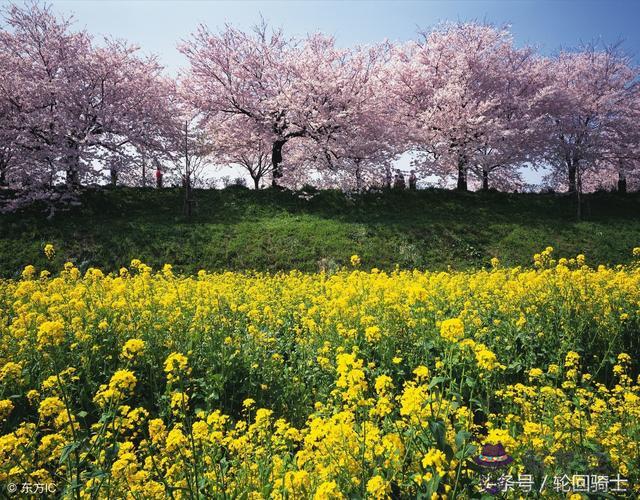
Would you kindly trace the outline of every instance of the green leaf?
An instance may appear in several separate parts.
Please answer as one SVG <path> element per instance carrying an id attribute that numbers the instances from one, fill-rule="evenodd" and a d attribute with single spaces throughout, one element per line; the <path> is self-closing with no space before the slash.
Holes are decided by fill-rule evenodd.
<path id="1" fill-rule="evenodd" d="M 455 441 L 457 448 L 462 448 L 467 440 L 469 439 L 471 435 L 468 431 L 464 430 L 461 430 L 456 434 Z"/>
<path id="2" fill-rule="evenodd" d="M 441 376 L 437 376 L 432 378 L 429 384 L 428 389 L 431 389 L 438 384 L 444 382 L 445 380 L 445 378 Z"/>
<path id="3" fill-rule="evenodd" d="M 442 422 L 438 421 L 431 421 L 429 424 L 431 432 L 438 447 L 442 451 L 445 447 L 445 428 Z"/>
<path id="4" fill-rule="evenodd" d="M 460 460 L 464 460 L 466 458 L 475 454 L 477 450 L 477 447 L 473 445 L 465 445 L 464 447 L 457 452 L 456 451 L 455 458 L 456 458 Z"/>
<path id="5" fill-rule="evenodd" d="M 508 369 L 511 370 L 516 371 L 520 371 L 522 367 L 522 365 L 520 361 L 513 361 L 508 365 Z"/>
<path id="6" fill-rule="evenodd" d="M 80 442 L 73 442 L 69 444 L 64 446 L 61 454 L 59 463 L 64 464 L 67 460 L 72 452 L 78 448 L 80 444 Z"/>

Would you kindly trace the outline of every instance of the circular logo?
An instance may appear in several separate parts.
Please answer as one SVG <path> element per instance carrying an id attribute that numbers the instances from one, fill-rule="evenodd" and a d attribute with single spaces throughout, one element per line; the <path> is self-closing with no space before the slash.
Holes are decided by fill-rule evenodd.
<path id="1" fill-rule="evenodd" d="M 9 483 L 7 487 L 8 492 L 11 493 L 15 493 L 17 490 L 17 485 L 14 483 Z"/>

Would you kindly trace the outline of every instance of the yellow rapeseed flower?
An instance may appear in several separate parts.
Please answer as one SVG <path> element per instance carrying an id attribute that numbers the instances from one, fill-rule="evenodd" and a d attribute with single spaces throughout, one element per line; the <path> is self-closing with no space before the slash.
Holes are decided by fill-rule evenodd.
<path id="1" fill-rule="evenodd" d="M 55 249 L 53 245 L 49 243 L 45 245 L 44 249 L 44 253 L 47 258 L 47 259 L 52 260 L 55 255 Z"/>
<path id="2" fill-rule="evenodd" d="M 390 491 L 390 486 L 388 482 L 383 479 L 380 475 L 376 475 L 369 479 L 366 486 L 366 490 L 369 495 L 376 500 L 381 499 L 387 498 Z"/>
<path id="3" fill-rule="evenodd" d="M 464 323 L 458 318 L 453 318 L 442 321 L 440 328 L 440 335 L 445 339 L 452 342 L 456 342 L 461 339 L 464 335 Z"/>

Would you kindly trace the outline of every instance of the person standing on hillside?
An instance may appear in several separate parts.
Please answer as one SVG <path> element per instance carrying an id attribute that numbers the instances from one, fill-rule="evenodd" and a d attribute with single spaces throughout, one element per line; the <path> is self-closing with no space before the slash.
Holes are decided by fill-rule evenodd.
<path id="1" fill-rule="evenodd" d="M 397 189 L 405 189 L 406 185 L 404 177 L 402 173 L 398 168 L 396 172 L 394 180 L 394 188 Z"/>
<path id="2" fill-rule="evenodd" d="M 417 177 L 414 170 L 410 170 L 409 183 L 409 189 L 412 190 L 416 190 L 417 188 Z"/>
<path id="3" fill-rule="evenodd" d="M 162 189 L 163 185 L 163 176 L 162 169 L 161 171 L 159 164 L 156 169 L 156 174 L 155 172 L 156 180 L 156 185 L 157 189 Z"/>
<path id="4" fill-rule="evenodd" d="M 392 185 L 392 180 L 391 169 L 388 165 L 385 169 L 384 188 L 386 189 L 390 189 Z"/>

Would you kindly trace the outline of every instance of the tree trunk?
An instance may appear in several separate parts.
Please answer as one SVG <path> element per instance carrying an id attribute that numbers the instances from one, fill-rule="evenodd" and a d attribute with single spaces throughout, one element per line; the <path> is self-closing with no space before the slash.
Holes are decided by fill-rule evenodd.
<path id="1" fill-rule="evenodd" d="M 579 223 L 582 219 L 582 183 L 580 167 L 579 165 L 575 165 L 575 174 L 576 180 L 575 191 L 577 198 L 577 219 Z"/>
<path id="2" fill-rule="evenodd" d="M 468 188 L 467 183 L 467 169 L 464 161 L 461 157 L 458 161 L 458 172 L 457 185 L 457 189 L 461 191 L 467 191 Z"/>
<path id="3" fill-rule="evenodd" d="M 189 151 L 188 134 L 189 130 L 187 121 L 185 121 L 184 130 L 184 144 L 185 166 L 185 173 L 183 177 L 185 192 L 185 204 L 184 208 L 185 214 L 190 219 L 192 215 L 192 207 L 193 201 L 191 195 L 191 177 L 190 162 Z"/>
<path id="4" fill-rule="evenodd" d="M 55 170 L 50 159 L 46 159 L 49 165 L 48 180 L 47 184 L 49 189 L 52 189 L 53 187 L 55 172 Z M 29 179 L 29 177 L 26 178 Z"/>
<path id="5" fill-rule="evenodd" d="M 282 149 L 286 141 L 281 139 L 273 142 L 272 149 L 272 187 L 279 187 L 278 181 L 283 175 L 281 167 L 282 159 Z"/>
<path id="6" fill-rule="evenodd" d="M 0 165 L 0 187 L 4 187 L 7 186 L 6 171 L 7 170 L 6 166 L 2 165 Z"/>
<path id="7" fill-rule="evenodd" d="M 487 170 L 483 169 L 482 174 L 482 190 L 484 191 L 488 191 L 489 189 L 489 173 Z"/>
<path id="8" fill-rule="evenodd" d="M 112 187 L 116 187 L 118 178 L 118 173 L 116 169 L 111 169 L 110 171 L 111 185 Z"/>
<path id="9" fill-rule="evenodd" d="M 391 169 L 388 165 L 386 166 L 385 167 L 385 175 L 384 186 L 387 190 L 391 188 L 392 180 L 392 176 Z"/>
<path id="10" fill-rule="evenodd" d="M 575 163 L 570 163 L 568 166 L 568 191 L 569 193 L 573 193 L 577 191 L 576 184 L 576 167 Z"/>
<path id="11" fill-rule="evenodd" d="M 259 190 L 260 188 L 260 182 L 261 176 L 259 175 L 253 176 L 253 175 L 251 176 L 254 182 L 254 186 L 255 190 Z"/>
<path id="12" fill-rule="evenodd" d="M 617 184 L 618 188 L 618 192 L 622 193 L 626 193 L 627 191 L 627 183 L 626 176 L 624 172 L 620 170 L 618 173 L 618 182 Z"/>
<path id="13" fill-rule="evenodd" d="M 185 200 L 185 214 L 189 219 L 192 215 L 192 209 L 193 201 L 191 197 L 191 178 L 190 174 L 188 175 L 184 175 Z"/>
<path id="14" fill-rule="evenodd" d="M 362 178 L 360 166 L 360 162 L 358 160 L 356 163 L 355 177 L 356 179 L 356 188 L 359 192 L 362 188 Z"/>
<path id="15" fill-rule="evenodd" d="M 142 158 L 142 186 L 143 188 L 146 187 L 146 160 L 144 156 Z"/>
<path id="16" fill-rule="evenodd" d="M 77 143 L 72 139 L 67 139 L 67 143 L 71 152 L 66 158 L 67 162 L 66 175 L 66 183 L 67 187 L 75 188 L 79 186 L 79 173 L 80 159 L 78 151 L 79 148 Z"/>
<path id="17" fill-rule="evenodd" d="M 66 183 L 67 187 L 75 188 L 79 186 L 79 174 L 78 169 L 79 157 L 69 157 L 69 164 L 66 171 Z"/>

